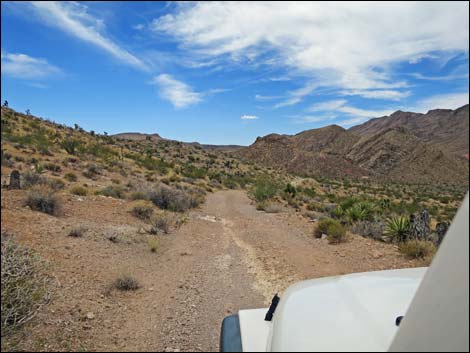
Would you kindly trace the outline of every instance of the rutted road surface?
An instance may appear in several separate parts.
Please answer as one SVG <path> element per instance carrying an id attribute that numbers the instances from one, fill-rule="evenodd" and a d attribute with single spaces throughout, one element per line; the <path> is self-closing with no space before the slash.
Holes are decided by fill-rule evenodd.
<path id="1" fill-rule="evenodd" d="M 393 246 L 354 236 L 347 244 L 331 245 L 325 240 L 312 238 L 313 224 L 293 211 L 271 214 L 256 210 L 244 191 L 221 191 L 209 195 L 201 208 L 190 213 L 188 220 L 178 231 L 162 237 L 161 248 L 157 254 L 150 253 L 141 224 L 127 212 L 124 201 L 104 198 L 88 199 L 82 202 L 73 199 L 68 205 L 64 217 L 56 218 L 22 209 L 20 194 L 8 198 L 2 211 L 2 227 L 18 235 L 19 240 L 31 246 L 53 264 L 53 274 L 58 284 L 53 301 L 39 315 L 35 325 L 21 338 L 23 343 L 18 348 L 33 348 L 40 350 L 157 351 L 217 351 L 221 321 L 224 317 L 241 309 L 266 307 L 275 293 L 281 293 L 289 285 L 299 280 L 355 272 L 416 266 L 417 263 L 404 260 Z M 108 292 L 109 285 L 121 272 L 128 272 L 137 278 L 142 287 L 135 292 Z M 84 238 L 74 239 L 63 235 L 71 225 L 85 224 L 90 228 Z M 105 234 L 117 234 L 118 242 L 113 244 Z"/>

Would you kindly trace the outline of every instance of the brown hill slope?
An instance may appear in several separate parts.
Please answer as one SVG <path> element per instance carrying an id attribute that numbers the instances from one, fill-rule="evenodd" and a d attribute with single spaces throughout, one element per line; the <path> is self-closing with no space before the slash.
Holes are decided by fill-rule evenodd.
<path id="1" fill-rule="evenodd" d="M 433 138 L 441 142 L 428 142 L 423 138 L 418 137 L 411 131 L 405 127 L 394 126 L 382 129 L 364 128 L 359 135 L 353 129 L 347 130 L 335 125 L 318 129 L 308 130 L 292 136 L 272 134 L 264 137 L 258 137 L 254 144 L 237 152 L 240 157 L 266 166 L 280 168 L 296 174 L 318 176 L 333 178 L 369 177 L 377 180 L 413 183 L 439 183 L 464 184 L 468 182 L 468 165 L 467 161 L 439 147 L 446 141 L 443 133 L 440 139 Z M 461 119 L 459 112 L 457 120 Z M 438 136 L 437 132 L 432 136 Z"/>
<path id="2" fill-rule="evenodd" d="M 396 127 L 406 127 L 410 133 L 419 138 L 440 148 L 445 152 L 453 153 L 462 156 L 468 156 L 469 150 L 469 105 L 467 104 L 455 110 L 443 109 L 432 110 L 425 114 L 398 111 L 389 116 L 372 119 L 363 124 L 349 128 L 350 131 L 360 135 L 372 135 Z"/>

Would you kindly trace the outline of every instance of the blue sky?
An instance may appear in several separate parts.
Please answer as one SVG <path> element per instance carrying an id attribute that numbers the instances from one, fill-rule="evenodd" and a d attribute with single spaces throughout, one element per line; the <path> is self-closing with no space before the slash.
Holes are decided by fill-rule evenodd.
<path id="1" fill-rule="evenodd" d="M 30 109 L 33 114 L 69 125 L 76 123 L 88 130 L 112 133 L 136 131 L 159 134 L 167 138 L 218 144 L 251 144 L 256 137 L 274 132 L 290 134 L 331 124 L 349 127 L 375 117 L 387 115 L 398 109 L 423 112 L 436 108 L 455 108 L 468 103 L 469 66 L 469 2 L 432 2 L 380 4 L 334 3 L 251 3 L 59 2 L 2 2 L 1 6 L 1 99 L 20 112 Z"/>

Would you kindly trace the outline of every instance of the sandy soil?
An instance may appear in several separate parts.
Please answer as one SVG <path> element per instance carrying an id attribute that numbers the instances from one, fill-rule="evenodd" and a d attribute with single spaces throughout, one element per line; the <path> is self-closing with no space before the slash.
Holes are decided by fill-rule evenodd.
<path id="1" fill-rule="evenodd" d="M 150 252 L 144 223 L 130 215 L 126 201 L 96 196 L 83 197 L 69 196 L 64 203 L 64 214 L 58 218 L 32 211 L 22 206 L 25 191 L 4 191 L 2 195 L 2 230 L 11 233 L 22 243 L 30 246 L 49 262 L 53 280 L 53 299 L 20 334 L 3 342 L 3 349 L 63 350 L 134 351 L 217 351 L 220 326 L 223 317 L 239 310 L 266 306 L 275 293 L 281 293 L 290 284 L 300 280 L 356 272 L 418 266 L 423 264 L 404 259 L 394 246 L 352 235 L 348 243 L 332 246 L 325 240 L 314 239 L 312 235 L 314 224 L 294 212 L 285 212 L 273 214 L 257 211 L 243 191 L 221 191 L 209 195 L 205 204 L 199 209 L 189 213 L 187 222 L 177 231 L 167 235 L 160 235 L 161 245 L 157 254 Z M 129 273 L 139 280 L 141 288 L 134 292 L 109 291 L 110 285 L 120 273 Z M 82 238 L 67 237 L 69 229 L 82 224 L 89 229 Z M 118 242 L 110 242 L 109 236 L 114 236 Z"/>

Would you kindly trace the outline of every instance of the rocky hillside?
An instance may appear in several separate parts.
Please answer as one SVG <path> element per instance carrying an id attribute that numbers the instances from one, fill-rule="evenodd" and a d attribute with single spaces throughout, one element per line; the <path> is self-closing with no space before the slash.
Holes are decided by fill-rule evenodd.
<path id="1" fill-rule="evenodd" d="M 443 109 L 432 110 L 425 114 L 398 111 L 389 116 L 372 119 L 363 124 L 351 128 L 350 131 L 363 136 L 368 135 L 372 135 L 397 127 L 404 127 L 412 134 L 420 139 L 436 146 L 446 152 L 468 157 L 469 149 L 469 105 L 467 104 L 455 110 Z"/>
<path id="2" fill-rule="evenodd" d="M 468 163 L 462 156 L 468 153 L 468 105 L 454 111 L 448 110 L 435 110 L 425 114 L 396 112 L 389 117 L 374 119 L 362 125 L 346 130 L 336 125 L 305 131 L 292 136 L 272 134 L 257 138 L 254 144 L 237 152 L 241 158 L 267 166 L 283 169 L 296 174 L 336 178 L 371 178 L 384 181 L 390 180 L 398 182 L 415 183 L 439 183 L 464 184 L 468 182 Z M 423 123 L 416 122 L 415 118 Z"/>

